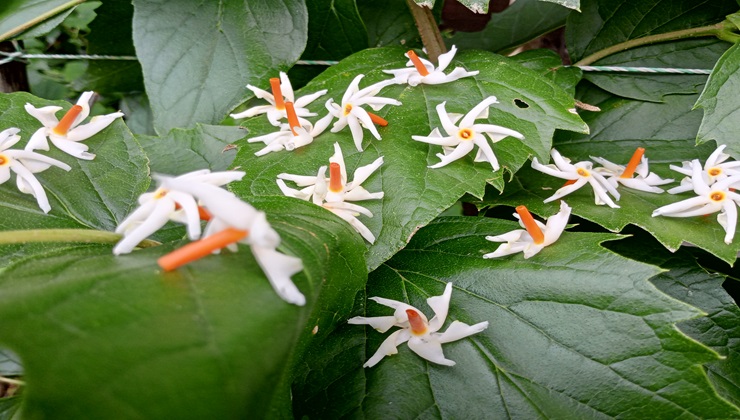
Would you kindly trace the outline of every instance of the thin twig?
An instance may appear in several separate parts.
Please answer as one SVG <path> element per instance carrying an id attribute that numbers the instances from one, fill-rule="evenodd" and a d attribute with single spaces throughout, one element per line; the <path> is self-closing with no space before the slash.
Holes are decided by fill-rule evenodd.
<path id="1" fill-rule="evenodd" d="M 439 56 L 447 51 L 437 24 L 430 8 L 420 6 L 412 0 L 406 0 L 414 19 L 418 30 L 430 61 L 436 63 Z"/>

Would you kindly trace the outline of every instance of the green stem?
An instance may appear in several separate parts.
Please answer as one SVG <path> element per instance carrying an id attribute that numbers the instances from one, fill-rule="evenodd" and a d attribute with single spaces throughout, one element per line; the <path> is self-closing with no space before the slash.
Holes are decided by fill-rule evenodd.
<path id="1" fill-rule="evenodd" d="M 52 242 L 75 243 L 115 243 L 121 240 L 122 235 L 111 232 L 94 230 L 78 229 L 38 229 L 36 230 L 26 230 L 6 231 L 0 232 L 0 244 L 21 244 L 35 242 Z M 160 243 L 150 240 L 144 240 L 137 247 L 144 248 L 160 245 Z"/>
<path id="2" fill-rule="evenodd" d="M 589 65 L 610 55 L 629 49 L 645 45 L 674 40 L 688 38 L 707 36 L 716 36 L 722 38 L 728 35 L 728 28 L 725 24 L 726 20 L 717 24 L 675 31 L 638 38 L 623 42 L 601 50 L 582 59 L 574 64 L 574 66 Z"/>
<path id="3" fill-rule="evenodd" d="M 26 22 L 19 25 L 0 35 L 0 41 L 8 39 L 15 35 L 19 34 L 40 23 L 70 8 L 82 3 L 87 0 L 71 0 L 71 1 L 56 7 Z"/>
<path id="4" fill-rule="evenodd" d="M 406 0 L 413 17 L 430 61 L 436 63 L 439 56 L 448 51 L 445 45 L 435 19 L 430 8 L 417 5 L 413 0 Z"/>
<path id="5" fill-rule="evenodd" d="M 13 379 L 2 376 L 0 376 L 0 382 L 8 383 L 9 384 L 19 386 L 25 386 L 25 382 L 18 380 Z"/>

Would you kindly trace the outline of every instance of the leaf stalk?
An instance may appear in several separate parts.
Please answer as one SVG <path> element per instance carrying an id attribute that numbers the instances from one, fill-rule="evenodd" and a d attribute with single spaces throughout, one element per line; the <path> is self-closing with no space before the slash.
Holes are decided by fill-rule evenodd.
<path id="1" fill-rule="evenodd" d="M 22 244 L 36 242 L 88 243 L 116 243 L 121 240 L 122 235 L 116 233 L 104 231 L 84 229 L 36 229 L 34 230 L 20 230 L 0 232 L 0 244 Z M 145 240 L 138 244 L 138 248 L 146 248 L 160 245 L 160 243 L 152 240 Z"/>
<path id="2" fill-rule="evenodd" d="M 413 0 L 407 0 L 407 4 L 410 9 L 430 61 L 437 63 L 439 55 L 448 52 L 435 19 L 430 8 L 417 5 Z"/>

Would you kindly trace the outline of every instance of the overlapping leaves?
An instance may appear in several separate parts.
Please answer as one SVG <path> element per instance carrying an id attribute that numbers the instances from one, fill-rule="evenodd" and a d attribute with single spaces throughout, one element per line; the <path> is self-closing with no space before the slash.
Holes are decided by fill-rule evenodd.
<path id="1" fill-rule="evenodd" d="M 453 368 L 431 364 L 413 354 L 406 346 L 399 347 L 399 354 L 385 358 L 375 367 L 364 370 L 361 366 L 386 337 L 368 327 L 348 326 L 326 351 L 312 354 L 307 362 L 310 381 L 297 381 L 294 391 L 296 414 L 314 417 L 336 416 L 395 417 L 447 417 L 462 413 L 475 417 L 666 417 L 737 417 L 737 409 L 718 397 L 697 365 L 719 358 L 717 354 L 678 332 L 673 323 L 700 315 L 698 310 L 661 294 L 648 280 L 660 269 L 618 256 L 598 246 L 613 235 L 565 232 L 559 241 L 525 262 L 521 255 L 486 261 L 481 256 L 498 246 L 483 238 L 518 228 L 515 223 L 489 219 L 441 218 L 420 230 L 407 247 L 372 273 L 367 288 L 367 296 L 380 296 L 407 302 L 427 312 L 426 298 L 440 293 L 448 281 L 454 284 L 448 323 L 453 319 L 468 323 L 490 321 L 489 329 L 464 340 L 444 345 L 445 356 L 458 362 Z M 366 316 L 389 315 L 390 309 L 369 302 Z M 341 368 L 332 368 L 336 360 Z"/>
<path id="2" fill-rule="evenodd" d="M 434 154 L 441 152 L 441 148 L 413 141 L 411 135 L 428 135 L 433 128 L 440 126 L 435 107 L 445 100 L 447 112 L 466 113 L 484 98 L 494 94 L 500 103 L 490 107 L 490 122 L 523 132 L 525 141 L 508 138 L 496 144 L 494 150 L 502 167 L 513 173 L 524 163 L 529 155 L 545 156 L 549 150 L 551 138 L 556 128 L 583 132 L 588 130 L 578 116 L 569 111 L 573 106 L 573 99 L 555 84 L 539 76 L 534 72 L 500 56 L 481 52 L 460 53 L 452 65 L 480 71 L 478 76 L 443 85 L 393 86 L 382 89 L 380 96 L 397 98 L 404 105 L 384 108 L 377 113 L 389 121 L 389 126 L 378 129 L 383 139 L 378 141 L 365 132 L 364 152 L 357 153 L 348 130 L 334 134 L 327 131 L 310 145 L 291 152 L 281 151 L 257 158 L 252 154 L 265 146 L 260 143 L 242 145 L 234 163 L 245 170 L 249 181 L 236 186 L 234 190 L 245 196 L 281 194 L 275 181 L 279 173 L 315 175 L 320 166 L 327 165 L 336 141 L 340 144 L 344 152 L 348 173 L 383 156 L 384 162 L 379 172 L 362 185 L 370 191 L 385 191 L 384 200 L 361 203 L 374 213 L 373 219 L 361 218 L 377 238 L 368 258 L 368 266 L 372 269 L 405 245 L 411 235 L 466 193 L 482 197 L 487 182 L 502 190 L 504 183 L 503 171 L 492 172 L 490 163 L 473 163 L 472 155 L 439 169 L 426 168 L 439 160 Z M 380 69 L 399 68 L 405 65 L 404 49 L 386 48 L 365 51 L 354 55 L 328 70 L 297 94 L 299 96 L 326 88 L 328 93 L 309 108 L 323 116 L 326 112 L 322 104 L 328 96 L 339 102 L 350 81 L 358 74 L 367 74 L 360 87 L 388 78 Z M 261 116 L 245 122 L 251 137 L 275 131 Z"/>

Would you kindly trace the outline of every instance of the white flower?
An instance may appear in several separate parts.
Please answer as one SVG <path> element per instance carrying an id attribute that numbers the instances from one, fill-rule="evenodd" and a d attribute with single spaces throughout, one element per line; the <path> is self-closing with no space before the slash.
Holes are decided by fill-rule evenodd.
<path id="1" fill-rule="evenodd" d="M 662 185 L 675 181 L 672 179 L 662 179 L 656 174 L 649 171 L 648 161 L 644 154 L 644 148 L 638 148 L 627 166 L 618 165 L 600 157 L 590 157 L 596 162 L 604 166 L 593 170 L 605 177 L 613 187 L 617 188 L 619 183 L 626 187 L 642 191 L 654 193 L 661 193 L 665 191 L 661 188 L 655 186 Z M 633 177 L 634 173 L 637 173 L 637 177 Z"/>
<path id="2" fill-rule="evenodd" d="M 395 326 L 402 328 L 390 335 L 381 345 L 374 355 L 362 366 L 371 367 L 375 365 L 386 356 L 397 354 L 397 346 L 407 341 L 410 349 L 423 358 L 434 363 L 450 366 L 456 365 L 454 361 L 445 358 L 442 349 L 442 344 L 458 340 L 483 331 L 489 326 L 487 321 L 471 325 L 457 321 L 453 321 L 444 333 L 438 332 L 446 321 L 452 290 L 452 283 L 447 283 L 443 294 L 439 296 L 434 296 L 427 299 L 428 304 L 433 310 L 435 315 L 429 322 L 423 313 L 416 308 L 403 302 L 377 297 L 369 298 L 380 304 L 395 309 L 394 316 L 368 317 L 354 317 L 348 320 L 348 324 L 359 325 L 369 325 L 382 333 Z"/>
<path id="3" fill-rule="evenodd" d="M 595 203 L 598 205 L 606 204 L 613 208 L 620 208 L 612 200 L 606 192 L 610 193 L 618 200 L 620 196 L 616 188 L 611 184 L 600 174 L 592 169 L 592 162 L 588 161 L 584 161 L 573 164 L 570 163 L 570 159 L 562 157 L 555 149 L 551 149 L 551 155 L 555 164 L 541 165 L 535 156 L 532 162 L 532 168 L 546 174 L 570 181 L 576 181 L 573 183 L 569 183 L 557 190 L 555 194 L 545 200 L 545 203 L 559 199 L 568 194 L 580 188 L 587 183 L 591 185 L 593 189 L 595 197 Z"/>
<path id="4" fill-rule="evenodd" d="M 652 213 L 653 217 L 659 216 L 674 217 L 688 217 L 712 214 L 719 211 L 718 220 L 726 232 L 724 242 L 729 245 L 734 237 L 737 221 L 737 206 L 740 202 L 740 195 L 731 190 L 732 185 L 740 182 L 740 175 L 728 176 L 710 185 L 706 181 L 704 175 L 705 171 L 698 160 L 693 160 L 692 164 L 693 168 L 692 180 L 693 190 L 698 196 L 658 208 Z"/>
<path id="5" fill-rule="evenodd" d="M 45 170 L 54 165 L 68 172 L 72 168 L 68 165 L 55 159 L 34 152 L 27 145 L 26 150 L 8 150 L 21 139 L 17 134 L 20 130 L 16 128 L 9 128 L 0 132 L 0 184 L 4 183 L 10 179 L 11 171 L 16 174 L 16 186 L 23 193 L 30 194 L 35 197 L 41 210 L 48 214 L 51 209 L 46 193 L 34 174 Z"/>
<path id="6" fill-rule="evenodd" d="M 42 123 L 44 127 L 37 130 L 28 142 L 27 149 L 32 150 L 38 149 L 48 151 L 49 147 L 47 138 L 57 147 L 64 152 L 80 159 L 90 160 L 94 159 L 95 155 L 87 152 L 88 146 L 80 142 L 93 136 L 111 124 L 115 119 L 125 114 L 119 112 L 93 117 L 88 124 L 80 124 L 90 113 L 89 103 L 94 92 L 88 91 L 82 94 L 77 103 L 66 113 L 62 119 L 58 120 L 55 114 L 63 108 L 56 106 L 49 106 L 37 108 L 27 102 L 25 108 L 28 113 Z"/>
<path id="7" fill-rule="evenodd" d="M 250 143 L 259 142 L 264 142 L 267 146 L 255 153 L 256 156 L 261 156 L 271 152 L 279 151 L 284 149 L 290 151 L 309 144 L 327 128 L 333 118 L 333 114 L 327 114 L 314 125 L 305 120 L 299 125 L 282 124 L 279 131 L 265 135 L 250 138 L 246 141 Z"/>
<path id="8" fill-rule="evenodd" d="M 740 162 L 736 161 L 725 162 L 731 157 L 723 151 L 727 145 L 720 145 L 707 159 L 703 167 L 702 177 L 706 184 L 710 185 L 717 181 L 733 175 L 740 175 Z M 681 180 L 681 184 L 679 186 L 669 189 L 667 193 L 675 194 L 693 190 L 694 189 L 692 181 L 693 171 L 693 166 L 691 161 L 683 161 L 681 167 L 670 165 L 670 168 L 682 174 L 688 176 Z"/>
<path id="9" fill-rule="evenodd" d="M 347 222 L 370 243 L 374 243 L 375 237 L 369 229 L 356 218 L 361 214 L 372 217 L 372 213 L 364 207 L 348 202 L 383 198 L 384 192 L 371 193 L 361 186 L 383 163 L 383 157 L 379 157 L 373 163 L 355 169 L 352 182 L 347 182 L 347 174 L 342 152 L 339 143 L 334 144 L 335 153 L 330 159 L 330 176 L 328 184 L 326 178 L 326 166 L 322 166 L 319 170 L 317 176 L 306 176 L 283 173 L 278 175 L 277 184 L 285 195 L 312 202 L 333 212 Z M 299 190 L 288 187 L 283 180 L 290 180 L 303 189 Z"/>
<path id="10" fill-rule="evenodd" d="M 388 123 L 382 118 L 363 109 L 361 105 L 369 105 L 372 109 L 377 111 L 387 105 L 401 105 L 401 102 L 394 99 L 374 96 L 384 87 L 395 83 L 391 80 L 378 82 L 359 91 L 359 84 L 364 75 L 360 74 L 353 79 L 343 96 L 341 106 L 336 104 L 330 98 L 326 103 L 327 110 L 338 119 L 333 126 L 331 132 L 337 132 L 349 125 L 357 151 L 362 151 L 363 127 L 369 130 L 376 139 L 381 140 L 380 134 L 375 126 L 376 123 L 384 126 Z"/>
<path id="11" fill-rule="evenodd" d="M 270 105 L 263 105 L 250 108 L 240 113 L 230 114 L 231 117 L 237 119 L 255 116 L 261 114 L 266 114 L 269 121 L 273 126 L 281 126 L 280 120 L 287 117 L 285 106 L 285 102 L 290 102 L 294 103 L 296 114 L 301 120 L 300 125 L 304 125 L 308 122 L 301 117 L 317 116 L 317 114 L 309 111 L 306 107 L 317 98 L 327 93 L 326 89 L 301 97 L 296 100 L 292 86 L 287 76 L 284 72 L 280 72 L 280 78 L 270 78 L 272 93 L 266 91 L 250 85 L 246 85 L 248 89 L 252 90 L 256 97 L 267 100 Z"/>
<path id="12" fill-rule="evenodd" d="M 506 242 L 498 247 L 494 252 L 483 255 L 485 259 L 495 258 L 520 252 L 524 252 L 524 258 L 527 259 L 541 251 L 545 247 L 557 241 L 564 230 L 566 226 L 572 209 L 563 201 L 561 201 L 559 212 L 547 219 L 546 225 L 532 218 L 526 207 L 522 206 L 517 207 L 514 216 L 519 220 L 519 224 L 527 230 L 519 229 L 501 235 L 493 236 L 487 236 L 486 239 L 495 242 Z"/>
<path id="13" fill-rule="evenodd" d="M 131 252 L 136 245 L 166 224 L 170 220 L 186 224 L 189 238 L 193 240 L 199 238 L 201 234 L 201 218 L 198 201 L 209 192 L 209 188 L 217 188 L 230 182 L 241 179 L 246 173 L 238 171 L 211 172 L 206 169 L 188 173 L 175 177 L 157 175 L 153 176 L 158 182 L 159 188 L 153 192 L 142 194 L 138 200 L 140 207 L 124 219 L 116 229 L 116 233 L 123 234 L 123 239 L 113 248 L 113 254 L 118 255 Z M 231 193 L 221 190 L 225 193 L 234 196 Z"/>
<path id="14" fill-rule="evenodd" d="M 481 118 L 488 118 L 488 111 L 491 104 L 498 103 L 496 97 L 490 96 L 482 101 L 464 116 L 457 114 L 448 114 L 445 109 L 446 102 L 442 102 L 436 107 L 439 118 L 447 136 L 442 136 L 438 128 L 434 128 L 429 136 L 412 136 L 412 140 L 443 146 L 444 154 L 436 154 L 442 160 L 429 168 L 437 168 L 442 167 L 468 154 L 477 145 L 479 149 L 475 158 L 476 162 L 488 161 L 495 172 L 500 168 L 496 157 L 484 134 L 486 135 L 495 143 L 509 136 L 521 139 L 525 138 L 521 133 L 507 128 L 491 124 L 476 124 L 475 120 Z"/>
<path id="15" fill-rule="evenodd" d="M 457 50 L 455 46 L 452 46 L 449 52 L 440 55 L 438 59 L 439 65 L 436 69 L 431 62 L 423 58 L 419 58 L 413 50 L 407 51 L 406 56 L 410 59 L 406 64 L 408 68 L 399 69 L 383 70 L 383 72 L 394 75 L 394 81 L 399 84 L 407 83 L 411 86 L 416 86 L 420 84 L 428 84 L 432 85 L 448 83 L 459 79 L 465 77 L 477 75 L 480 71 L 467 71 L 460 67 L 456 67 L 448 76 L 444 72 L 454 57 Z"/>

